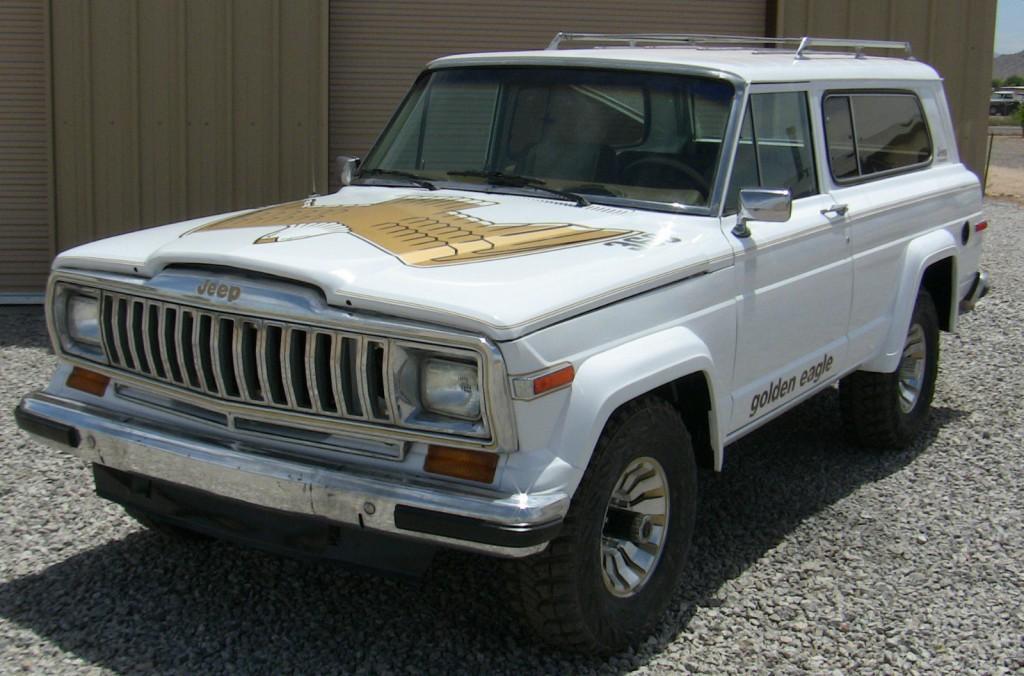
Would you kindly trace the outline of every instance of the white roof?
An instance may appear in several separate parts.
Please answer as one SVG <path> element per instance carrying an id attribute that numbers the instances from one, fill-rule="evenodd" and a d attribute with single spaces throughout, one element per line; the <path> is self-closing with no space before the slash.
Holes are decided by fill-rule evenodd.
<path id="1" fill-rule="evenodd" d="M 606 48 L 545 50 L 467 54 L 444 57 L 431 62 L 430 67 L 437 68 L 474 65 L 553 65 L 603 67 L 621 67 L 667 71 L 704 71 L 729 75 L 749 83 L 835 80 L 936 80 L 940 77 L 933 68 L 916 60 L 899 58 L 868 56 L 856 59 L 852 53 L 809 52 L 798 60 L 792 50 L 719 47 L 613 47 Z"/>

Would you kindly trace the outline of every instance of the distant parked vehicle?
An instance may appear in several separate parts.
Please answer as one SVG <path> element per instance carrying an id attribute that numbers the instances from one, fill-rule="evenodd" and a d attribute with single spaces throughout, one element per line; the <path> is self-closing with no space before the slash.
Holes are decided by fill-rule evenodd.
<path id="1" fill-rule="evenodd" d="M 1016 111 L 1021 104 L 1021 102 L 1016 93 L 1011 91 L 994 91 L 990 98 L 989 115 L 994 116 L 998 115 L 1002 116 L 1009 115 Z"/>

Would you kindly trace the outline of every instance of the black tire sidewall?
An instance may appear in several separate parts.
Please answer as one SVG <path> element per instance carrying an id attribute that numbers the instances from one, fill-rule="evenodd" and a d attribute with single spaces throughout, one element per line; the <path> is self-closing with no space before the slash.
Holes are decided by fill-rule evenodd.
<path id="1" fill-rule="evenodd" d="M 696 470 L 687 432 L 673 410 L 654 408 L 635 412 L 597 452 L 604 454 L 602 471 L 580 487 L 585 494 L 577 493 L 582 508 L 577 516 L 578 590 L 590 633 L 598 644 L 617 647 L 632 641 L 657 619 L 667 606 L 677 586 L 691 541 L 696 511 Z M 629 597 L 618 597 L 607 590 L 602 577 L 601 540 L 606 507 L 616 482 L 629 463 L 639 457 L 651 457 L 662 465 L 669 488 L 669 517 L 664 549 L 650 577 L 637 593 Z M 650 420 L 642 421 L 643 416 L 650 416 Z"/>
<path id="2" fill-rule="evenodd" d="M 939 335 L 937 315 L 934 303 L 927 292 L 922 291 L 917 298 L 908 331 L 915 324 L 919 324 L 923 330 L 926 351 L 925 360 L 925 370 L 921 391 L 913 408 L 907 413 L 901 409 L 899 395 L 899 366 L 893 376 L 893 405 L 898 413 L 899 433 L 901 437 L 909 441 L 924 425 L 928 417 L 935 389 L 939 358 Z"/>

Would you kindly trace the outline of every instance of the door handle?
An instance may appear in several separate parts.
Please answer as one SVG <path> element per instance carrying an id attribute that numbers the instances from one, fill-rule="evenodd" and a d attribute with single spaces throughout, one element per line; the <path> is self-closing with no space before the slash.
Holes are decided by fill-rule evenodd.
<path id="1" fill-rule="evenodd" d="M 843 216 L 847 213 L 849 208 L 847 204 L 834 204 L 832 207 L 820 210 L 820 214 L 827 216 L 832 215 L 839 216 Z"/>

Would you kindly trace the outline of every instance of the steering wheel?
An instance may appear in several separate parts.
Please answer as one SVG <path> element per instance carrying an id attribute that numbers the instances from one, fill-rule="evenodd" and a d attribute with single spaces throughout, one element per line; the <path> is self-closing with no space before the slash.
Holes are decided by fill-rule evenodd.
<path id="1" fill-rule="evenodd" d="M 649 186 L 656 187 L 674 188 L 678 187 L 696 190 L 703 200 L 707 199 L 709 188 L 707 181 L 702 175 L 690 166 L 675 158 L 652 156 L 638 159 L 625 166 L 622 170 L 622 182 L 632 185 L 643 185 L 644 183 L 638 180 L 646 171 L 655 170 L 661 171 L 666 170 L 677 175 L 683 185 L 677 185 L 675 181 L 668 185 Z"/>

